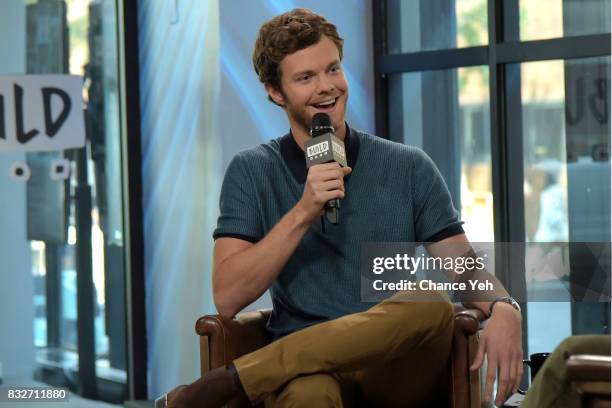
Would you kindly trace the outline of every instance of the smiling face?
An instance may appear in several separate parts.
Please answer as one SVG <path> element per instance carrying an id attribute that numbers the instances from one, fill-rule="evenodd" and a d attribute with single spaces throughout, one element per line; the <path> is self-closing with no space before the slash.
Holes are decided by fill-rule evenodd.
<path id="1" fill-rule="evenodd" d="M 280 90 L 268 84 L 266 88 L 270 97 L 285 109 L 296 141 L 301 145 L 309 136 L 309 131 L 313 116 L 317 113 L 323 112 L 329 115 L 338 137 L 343 139 L 346 131 L 344 122 L 348 92 L 348 84 L 343 72 L 338 47 L 327 37 L 323 35 L 318 43 L 290 54 L 283 58 L 279 65 L 280 77 Z"/>

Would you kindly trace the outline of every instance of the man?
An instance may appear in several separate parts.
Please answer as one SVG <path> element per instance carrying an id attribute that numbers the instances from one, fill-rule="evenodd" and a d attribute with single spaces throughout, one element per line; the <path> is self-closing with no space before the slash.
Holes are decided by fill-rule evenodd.
<path id="1" fill-rule="evenodd" d="M 215 234 L 213 284 L 215 303 L 220 314 L 230 318 L 270 288 L 274 309 L 267 327 L 276 340 L 266 347 L 235 360 L 232 365 L 213 370 L 189 386 L 178 387 L 168 395 L 169 406 L 219 407 L 241 391 L 253 402 L 265 401 L 267 406 L 343 406 L 357 400 L 377 406 L 431 406 L 430 399 L 447 360 L 450 349 L 452 328 L 452 307 L 445 294 L 433 291 L 421 294 L 417 301 L 404 292 L 376 305 L 360 302 L 359 250 L 361 242 L 431 242 L 427 250 L 435 256 L 449 256 L 447 243 L 455 243 L 466 251 L 470 248 L 443 180 L 432 161 L 418 149 L 371 136 L 350 128 L 344 120 L 349 90 L 342 68 L 342 41 L 333 24 L 309 10 L 297 9 L 269 20 L 260 29 L 253 56 L 254 67 L 272 102 L 284 109 L 290 124 L 290 134 L 237 155 L 227 169 L 220 200 L 221 212 Z M 517 389 L 522 373 L 521 316 L 508 299 L 506 291 L 497 284 L 500 297 L 496 302 L 473 302 L 469 305 L 491 314 L 472 368 L 479 369 L 486 353 L 489 366 L 485 396 L 490 397 L 495 377 L 499 370 L 498 404 L 509 391 Z M 348 168 L 331 162 L 306 169 L 303 151 L 313 116 L 320 111 L 329 115 L 336 134 L 346 144 Z M 338 226 L 328 226 L 324 232 L 319 222 L 326 201 L 342 198 L 342 220 Z"/>

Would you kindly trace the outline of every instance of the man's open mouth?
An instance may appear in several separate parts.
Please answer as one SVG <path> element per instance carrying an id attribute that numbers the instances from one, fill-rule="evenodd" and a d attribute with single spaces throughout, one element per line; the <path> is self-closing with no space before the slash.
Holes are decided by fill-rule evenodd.
<path id="1" fill-rule="evenodd" d="M 321 103 L 311 105 L 318 109 L 330 109 L 334 107 L 338 99 L 339 98 L 331 98 L 331 99 L 323 101 Z"/>

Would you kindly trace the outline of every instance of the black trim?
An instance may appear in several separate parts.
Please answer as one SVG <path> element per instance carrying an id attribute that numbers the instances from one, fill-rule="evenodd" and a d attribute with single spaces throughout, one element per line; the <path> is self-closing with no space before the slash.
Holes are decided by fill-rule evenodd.
<path id="1" fill-rule="evenodd" d="M 240 239 L 246 241 L 253 243 L 256 243 L 261 239 L 250 236 L 241 234 L 231 233 L 216 233 L 218 234 L 213 234 L 213 239 L 216 240 L 219 238 L 223 238 L 224 237 Z"/>
<path id="2" fill-rule="evenodd" d="M 386 54 L 387 41 L 386 38 L 386 25 L 384 24 L 386 13 L 386 1 L 372 1 L 372 7 L 373 29 L 374 73 L 375 122 L 376 126 L 376 134 L 384 138 L 389 139 L 388 122 L 389 103 L 387 91 L 389 85 L 387 75 L 382 71 L 380 66 L 381 56 Z"/>
<path id="3" fill-rule="evenodd" d="M 436 233 L 432 236 L 428 238 L 425 242 L 432 243 L 439 242 L 443 240 L 460 234 L 465 234 L 465 232 L 461 225 L 455 224 L 444 229 Z"/>
<path id="4" fill-rule="evenodd" d="M 495 241 L 508 242 L 508 215 L 508 191 L 507 183 L 509 175 L 507 171 L 507 150 L 503 106 L 505 98 L 504 77 L 505 72 L 502 66 L 498 67 L 496 62 L 497 52 L 496 43 L 503 41 L 504 30 L 502 26 L 503 20 L 500 8 L 496 6 L 494 2 L 488 2 L 488 33 L 491 46 L 488 63 L 489 69 L 490 117 L 491 156 L 492 166 L 492 184 L 494 219 L 494 233 Z M 502 284 L 507 284 L 502 277 Z"/>
<path id="5" fill-rule="evenodd" d="M 305 152 L 300 147 L 294 139 L 291 133 L 288 133 L 279 140 L 280 153 L 287 166 L 298 183 L 304 184 L 307 176 L 307 172 L 305 156 Z"/>
<path id="6" fill-rule="evenodd" d="M 123 37 L 118 40 L 123 43 L 122 54 L 119 59 L 124 65 L 119 67 L 124 71 L 124 103 L 125 109 L 122 113 L 126 133 L 122 134 L 124 150 L 122 159 L 126 173 L 123 177 L 124 183 L 129 183 L 124 188 L 126 205 L 124 221 L 129 232 L 126 236 L 126 271 L 128 315 L 126 320 L 128 367 L 127 371 L 128 391 L 128 400 L 148 400 L 147 371 L 147 345 L 145 295 L 144 238 L 142 192 L 141 120 L 140 107 L 138 26 L 138 2 L 129 0 L 118 1 L 124 19 L 120 21 Z"/>
<path id="7" fill-rule="evenodd" d="M 50 243 L 45 243 L 45 255 L 46 277 L 35 277 L 34 281 L 36 285 L 44 282 L 45 294 L 46 298 L 45 311 L 47 322 L 47 348 L 60 348 L 62 335 L 61 326 L 61 313 L 63 302 L 61 267 L 62 249 L 61 245 Z"/>
<path id="8" fill-rule="evenodd" d="M 92 192 L 88 182 L 87 147 L 75 150 L 76 173 L 77 184 L 74 189 L 75 222 L 76 230 L 76 241 L 75 254 L 76 258 L 77 308 L 77 338 L 78 360 L 79 394 L 85 398 L 92 399 L 98 399 L 95 357 L 94 300 L 95 294 L 93 285 L 91 232 L 92 224 Z"/>

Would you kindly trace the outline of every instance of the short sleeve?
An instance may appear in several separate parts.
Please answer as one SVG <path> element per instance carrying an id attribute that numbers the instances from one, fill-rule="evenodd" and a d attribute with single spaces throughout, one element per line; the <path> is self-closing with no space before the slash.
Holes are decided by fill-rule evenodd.
<path id="1" fill-rule="evenodd" d="M 413 162 L 413 190 L 416 238 L 418 242 L 429 242 L 438 241 L 444 238 L 463 233 L 462 224 L 460 220 L 458 211 L 454 207 L 450 193 L 440 172 L 430 157 L 420 149 L 415 149 L 415 154 Z"/>
<path id="2" fill-rule="evenodd" d="M 220 213 L 217 224 L 217 227 L 213 233 L 213 238 L 228 237 L 238 238 L 251 242 L 258 242 L 263 236 L 261 215 L 257 207 L 258 202 L 252 182 L 245 165 L 243 157 L 239 154 L 233 158 L 228 167 L 225 174 L 221 190 L 220 199 Z"/>

